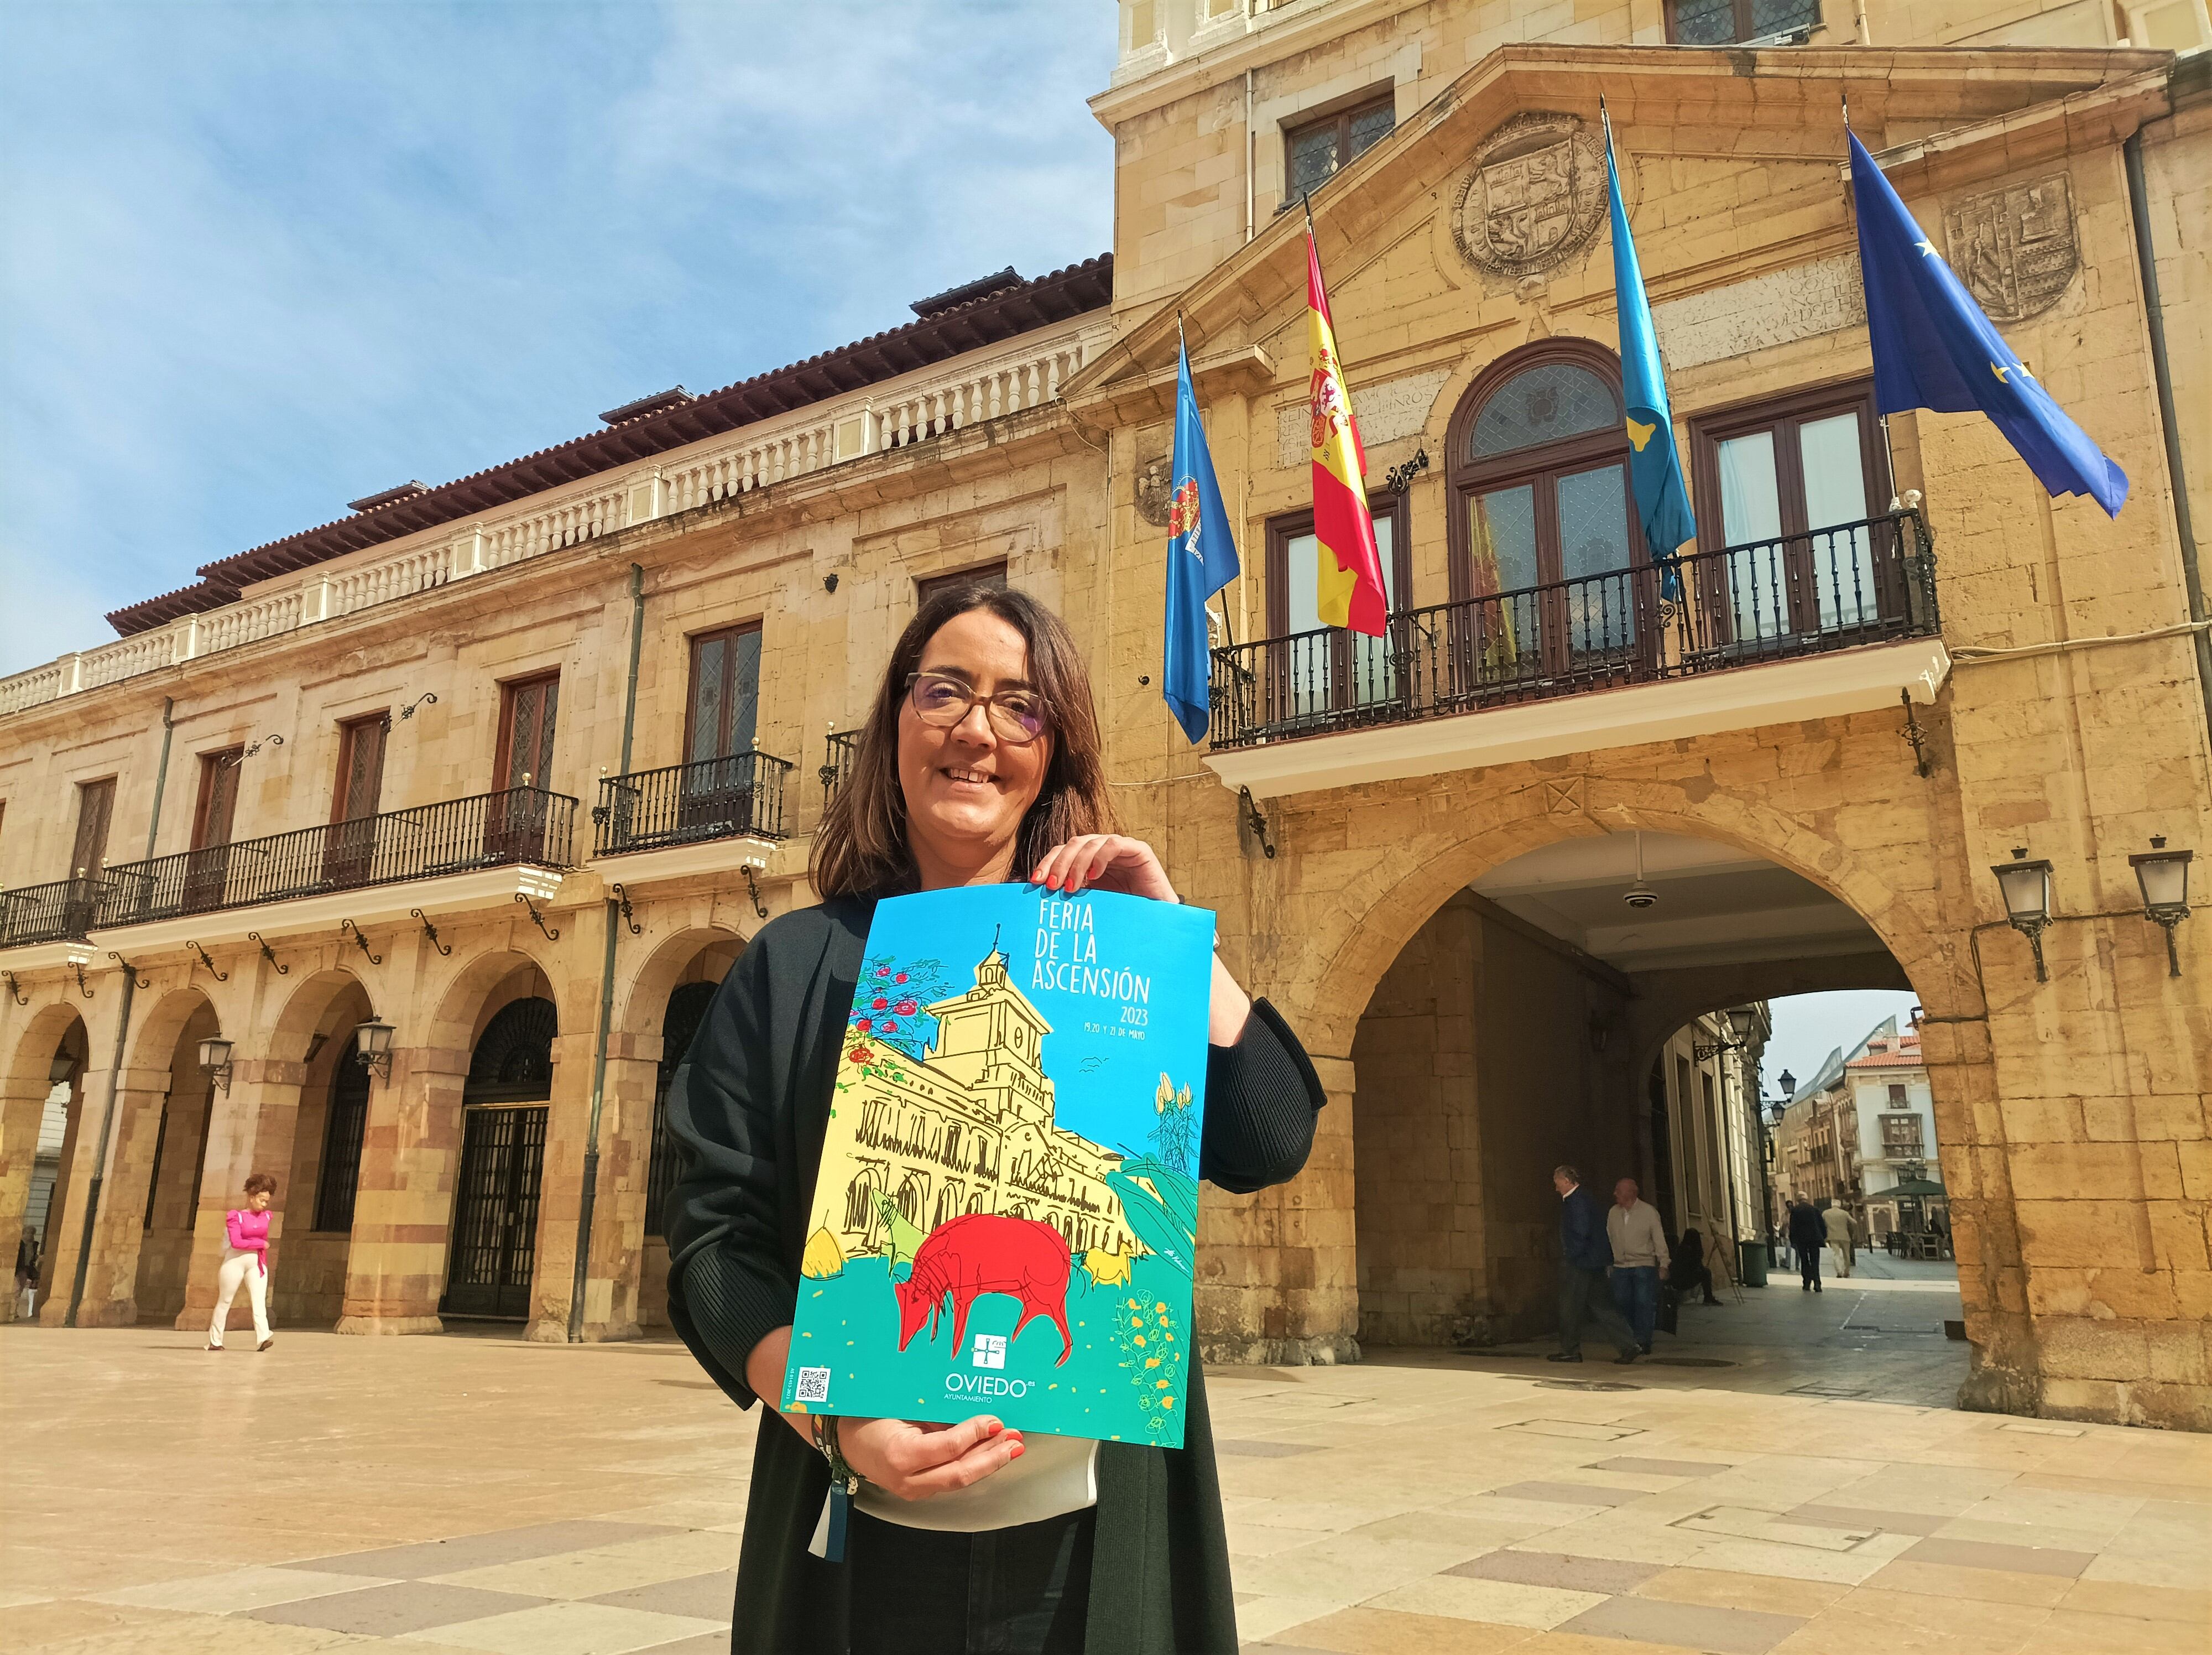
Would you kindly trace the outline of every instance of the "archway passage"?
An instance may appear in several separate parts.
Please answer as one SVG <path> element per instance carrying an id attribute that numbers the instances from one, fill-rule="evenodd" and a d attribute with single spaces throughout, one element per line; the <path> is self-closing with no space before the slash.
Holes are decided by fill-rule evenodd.
<path id="1" fill-rule="evenodd" d="M 222 1034 L 214 1007 L 193 995 L 198 1002 L 185 1017 L 167 1055 L 167 1087 L 159 1103 L 149 1165 L 140 1198 L 140 1239 L 134 1292 L 138 1321 L 173 1325 L 185 1305 L 212 1117 L 217 1100 L 216 1082 L 200 1062 L 200 1043 Z"/>
<path id="2" fill-rule="evenodd" d="M 1788 868 L 1739 848 L 1681 835 L 1624 832 L 1560 839 L 1497 866 L 1450 897 L 1404 946 L 1373 994 L 1355 1035 L 1354 1177 L 1362 1344 L 1527 1349 L 1540 1357 L 1557 1336 L 1560 1202 L 1550 1178 L 1554 1166 L 1572 1165 L 1602 1213 L 1620 1177 L 1632 1178 L 1658 1209 L 1670 1247 L 1689 1228 L 1709 1238 L 1716 1279 L 1731 1284 L 1765 1237 L 1757 1055 L 1739 1044 L 1727 1008 L 1763 1019 L 1763 1001 L 1790 994 L 1842 988 L 1909 989 L 1900 966 L 1864 919 L 1829 891 Z"/>
<path id="3" fill-rule="evenodd" d="M 714 934 L 690 950 L 659 1007 L 660 1053 L 653 1074 L 650 1141 L 645 1161 L 645 1207 L 638 1270 L 638 1324 L 642 1328 L 666 1327 L 668 1256 L 665 1227 L 668 1197 L 683 1171 L 683 1153 L 668 1128 L 671 1087 L 707 1017 L 719 988 L 743 946 L 734 936 Z"/>
<path id="4" fill-rule="evenodd" d="M 40 1009 L 19 1038 L 0 1105 L 0 1218 L 18 1217 L 20 1227 L 0 1227 L 0 1241 L 10 1243 L 16 1269 L 0 1320 L 33 1318 L 50 1297 L 56 1263 L 55 1225 L 67 1208 L 76 1135 L 85 1112 L 81 1107 L 89 1038 L 83 1021 L 70 1007 L 56 1005 Z"/>
<path id="5" fill-rule="evenodd" d="M 354 1031 L 377 1015 L 365 988 L 350 976 L 334 972 L 329 983 L 308 985 L 301 1010 L 316 1013 L 302 1053 L 303 1070 L 289 1166 L 281 1190 L 286 1214 L 281 1267 L 272 1282 L 272 1317 L 278 1325 L 329 1328 L 342 1316 L 373 1087 L 372 1073 L 359 1061 Z"/>
<path id="6" fill-rule="evenodd" d="M 439 1309 L 441 1317 L 523 1321 L 530 1312 L 538 1238 L 538 1218 L 558 1014 L 550 999 L 532 995 L 512 1001 L 491 1016 L 476 1044 L 463 1092 L 463 1131 L 446 1291 Z"/>

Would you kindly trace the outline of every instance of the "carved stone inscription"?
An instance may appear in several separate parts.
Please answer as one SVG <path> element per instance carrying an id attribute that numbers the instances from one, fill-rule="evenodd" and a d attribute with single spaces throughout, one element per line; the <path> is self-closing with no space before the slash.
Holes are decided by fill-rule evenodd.
<path id="1" fill-rule="evenodd" d="M 1455 240 L 1469 263 L 1491 274 L 1516 277 L 1551 269 L 1582 249 L 1604 219 L 1605 178 L 1602 153 L 1578 116 L 1561 113 L 1528 112 L 1506 122 L 1482 142 L 1462 186 L 1454 224 Z"/>
<path id="2" fill-rule="evenodd" d="M 2079 264 L 2069 173 L 2060 171 L 2028 182 L 1966 198 L 1946 210 L 1945 223 L 1948 260 L 1993 321 L 2005 322 L 2030 317 L 2047 308 L 2063 295 Z"/>

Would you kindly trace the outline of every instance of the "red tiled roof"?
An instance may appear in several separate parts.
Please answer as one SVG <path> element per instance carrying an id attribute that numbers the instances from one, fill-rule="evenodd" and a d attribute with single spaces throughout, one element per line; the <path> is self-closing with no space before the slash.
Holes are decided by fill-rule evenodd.
<path id="1" fill-rule="evenodd" d="M 974 300 L 936 309 L 912 322 L 426 490 L 200 566 L 200 582 L 112 611 L 106 618 L 126 636 L 236 600 L 240 587 L 499 506 L 708 437 L 843 394 L 1103 307 L 1111 301 L 1113 261 L 1110 252 L 1032 280 L 994 288 Z"/>
<path id="2" fill-rule="evenodd" d="M 1875 1068 L 1901 1067 L 1923 1067 L 1924 1062 L 1917 1034 L 1875 1041 L 1866 1054 L 1846 1064 L 1847 1069 L 1855 1070 Z"/>

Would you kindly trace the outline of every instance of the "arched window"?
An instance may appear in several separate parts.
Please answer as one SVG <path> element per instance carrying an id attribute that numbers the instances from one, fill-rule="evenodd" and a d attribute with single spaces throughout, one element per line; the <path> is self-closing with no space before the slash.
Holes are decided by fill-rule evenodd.
<path id="1" fill-rule="evenodd" d="M 465 1104 L 536 1102 L 549 1098 L 552 1065 L 551 1044 L 557 1032 L 557 1013 L 553 1001 L 539 996 L 514 1001 L 492 1016 L 475 1046 L 463 1096 Z"/>
<path id="2" fill-rule="evenodd" d="M 1453 596 L 1466 603 L 1454 641 L 1455 672 L 1475 692 L 1573 675 L 1611 676 L 1633 666 L 1647 599 L 1631 573 L 1647 560 L 1633 513 L 1617 360 L 1590 341 L 1547 341 L 1503 358 L 1478 379 L 1455 414 L 1449 430 Z"/>

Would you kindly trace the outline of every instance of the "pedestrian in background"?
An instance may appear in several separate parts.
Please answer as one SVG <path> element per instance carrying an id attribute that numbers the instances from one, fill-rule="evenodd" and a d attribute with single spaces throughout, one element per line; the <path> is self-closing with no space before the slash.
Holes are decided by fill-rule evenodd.
<path id="1" fill-rule="evenodd" d="M 1669 1256 L 1662 1224 L 1656 1209 L 1639 1199 L 1638 1186 L 1633 1179 L 1623 1177 L 1614 1185 L 1614 1203 L 1606 1214 L 1606 1230 L 1613 1262 L 1611 1284 L 1615 1306 L 1631 1326 L 1643 1354 L 1651 1354 L 1657 1312 L 1661 1261 Z"/>
<path id="2" fill-rule="evenodd" d="M 1581 1330 L 1585 1318 L 1596 1320 L 1605 1337 L 1616 1347 L 1616 1363 L 1632 1364 L 1640 1353 L 1635 1332 L 1614 1306 L 1606 1286 L 1606 1274 L 1613 1256 L 1604 1225 L 1589 1195 L 1580 1187 L 1577 1169 L 1564 1164 L 1554 1170 L 1553 1184 L 1561 1199 L 1559 1310 L 1560 1349 L 1547 1359 L 1557 1362 L 1581 1362 Z"/>
<path id="3" fill-rule="evenodd" d="M 1826 1243 L 1826 1230 L 1820 1217 L 1808 1202 L 1794 1203 L 1790 1209 L 1788 1234 L 1801 1268 L 1801 1291 L 1821 1292 L 1820 1255 Z"/>
<path id="4" fill-rule="evenodd" d="M 18 1300 L 17 1313 L 21 1319 L 27 1319 L 33 1314 L 40 1263 L 40 1236 L 35 1227 L 26 1225 L 21 1232 L 15 1276 Z"/>
<path id="5" fill-rule="evenodd" d="M 1703 1305 L 1715 1305 L 1723 1302 L 1715 1295 L 1713 1275 L 1706 1261 L 1704 1238 L 1697 1227 L 1686 1228 L 1672 1249 L 1668 1284 L 1679 1294 L 1686 1297 L 1692 1291 L 1701 1291 Z"/>
<path id="6" fill-rule="evenodd" d="M 276 1184 L 272 1175 L 255 1172 L 244 1185 L 245 1204 L 226 1214 L 227 1244 L 218 1275 L 218 1292 L 211 1321 L 207 1349 L 222 1350 L 228 1313 L 241 1285 L 247 1289 L 258 1351 L 266 1351 L 273 1342 L 267 1314 L 267 1278 L 266 1258 L 270 1207 Z"/>
<path id="7" fill-rule="evenodd" d="M 1830 1203 L 1820 1214 L 1826 1243 L 1836 1250 L 1838 1279 L 1847 1279 L 1850 1275 L 1854 1262 L 1855 1234 L 1852 1220 L 1849 1212 L 1839 1205 Z"/>

